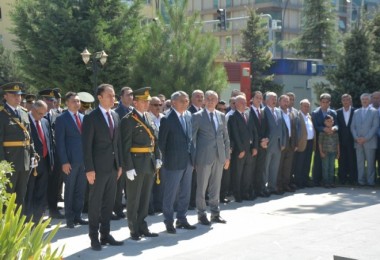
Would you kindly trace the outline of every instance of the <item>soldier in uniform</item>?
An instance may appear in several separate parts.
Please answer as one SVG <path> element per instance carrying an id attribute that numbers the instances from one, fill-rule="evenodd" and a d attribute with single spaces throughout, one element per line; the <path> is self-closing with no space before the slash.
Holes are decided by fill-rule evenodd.
<path id="1" fill-rule="evenodd" d="M 30 124 L 26 110 L 20 107 L 21 99 L 21 95 L 23 92 L 23 83 L 17 82 L 10 82 L 1 87 L 4 93 L 4 107 L 0 109 L 0 141 L 1 145 L 0 152 L 0 161 L 5 160 L 13 164 L 14 171 L 10 177 L 11 186 L 8 186 L 8 192 L 17 194 L 16 203 L 19 205 L 23 205 L 31 166 L 31 161 L 36 167 L 36 160 L 38 156 L 35 152 L 33 142 L 30 137 Z"/>
<path id="2" fill-rule="evenodd" d="M 25 107 L 28 110 L 26 111 L 30 111 L 32 108 L 32 107 L 36 100 L 36 96 L 33 94 L 26 94 L 25 99 L 26 100 Z"/>
<path id="3" fill-rule="evenodd" d="M 160 155 L 153 127 L 154 123 L 147 112 L 150 98 L 149 89 L 151 88 L 147 87 L 133 91 L 134 98 L 133 99 L 134 109 L 122 119 L 120 128 L 122 141 L 123 169 L 127 175 L 127 210 L 128 224 L 131 235 L 131 239 L 139 241 L 141 236 L 150 237 L 157 237 L 158 234 L 150 232 L 145 219 L 148 213 L 149 202 L 155 171 L 159 169 L 162 163 L 160 159 Z"/>
<path id="4" fill-rule="evenodd" d="M 95 99 L 90 93 L 86 92 L 79 92 L 77 93 L 80 99 L 81 103 L 81 107 L 79 110 L 79 112 L 85 115 L 89 114 L 93 109 L 92 109 L 91 105 L 95 100 Z"/>

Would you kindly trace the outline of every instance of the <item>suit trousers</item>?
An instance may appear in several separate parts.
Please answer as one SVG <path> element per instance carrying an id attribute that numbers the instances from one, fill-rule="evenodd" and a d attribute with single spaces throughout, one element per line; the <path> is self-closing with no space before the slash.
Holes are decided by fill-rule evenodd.
<path id="1" fill-rule="evenodd" d="M 314 185 L 318 186 L 321 184 L 322 180 L 322 161 L 320 155 L 318 141 L 316 144 L 316 149 L 315 149 L 313 165 L 312 172 L 312 178 Z"/>
<path id="2" fill-rule="evenodd" d="M 189 162 L 187 166 L 184 170 L 172 170 L 162 169 L 162 179 L 164 184 L 163 197 L 163 204 L 162 208 L 164 217 L 164 224 L 173 224 L 174 220 L 173 216 L 174 214 L 174 204 L 176 200 L 176 206 L 177 212 L 176 217 L 178 221 L 183 223 L 187 221 L 186 217 L 190 199 L 191 188 L 192 174 L 193 168 Z"/>
<path id="3" fill-rule="evenodd" d="M 252 180 L 252 157 L 250 152 L 248 151 L 247 150 L 243 158 L 238 158 L 239 155 L 234 153 L 232 156 L 235 161 L 236 165 L 236 170 L 232 175 L 233 191 L 235 199 L 240 200 L 244 197 L 246 198 L 250 196 L 250 191 Z"/>
<path id="4" fill-rule="evenodd" d="M 87 180 L 86 178 L 84 164 L 71 164 L 71 170 L 70 174 L 64 174 L 63 178 L 65 185 L 64 197 L 65 215 L 67 222 L 73 222 L 73 221 L 81 218 L 81 214 L 83 209 L 85 192 L 86 190 L 86 184 Z"/>
<path id="5" fill-rule="evenodd" d="M 16 204 L 20 206 L 25 206 L 24 200 L 25 200 L 26 193 L 28 184 L 29 175 L 29 171 L 24 171 L 20 170 L 22 171 L 15 171 L 11 174 L 7 175 L 7 176 L 10 180 L 10 184 L 12 184 L 12 188 L 9 184 L 7 187 L 7 193 L 16 193 Z M 23 211 L 25 212 L 25 208 Z"/>
<path id="6" fill-rule="evenodd" d="M 313 140 L 308 140 L 307 143 L 305 150 L 302 152 L 295 152 L 295 157 L 297 168 L 296 166 L 295 177 L 295 182 L 298 187 L 305 187 L 307 184 L 309 180 L 309 176 L 311 164 L 311 160 L 313 149 Z"/>
<path id="7" fill-rule="evenodd" d="M 357 163 L 358 173 L 358 183 L 361 185 L 374 185 L 375 183 L 375 157 L 376 149 L 371 149 L 363 147 L 365 146 L 361 146 L 356 148 Z M 365 162 L 367 162 L 367 173 L 365 176 Z"/>
<path id="8" fill-rule="evenodd" d="M 205 195 L 207 189 L 209 196 L 209 204 L 211 212 L 211 216 L 219 216 L 220 211 L 219 204 L 219 200 L 221 181 L 223 170 L 223 163 L 220 163 L 218 159 L 210 164 L 196 165 L 197 179 L 196 204 L 198 212 L 198 216 L 202 216 L 206 214 L 207 204 L 206 206 Z"/>
<path id="9" fill-rule="evenodd" d="M 114 168 L 112 172 L 97 172 L 95 182 L 93 185 L 89 185 L 89 198 L 88 207 L 89 229 L 89 234 L 90 238 L 94 238 L 98 237 L 98 232 L 105 236 L 109 234 L 110 230 L 110 222 L 114 203 L 115 199 L 117 182 L 117 172 Z"/>
<path id="10" fill-rule="evenodd" d="M 153 173 L 138 173 L 134 180 L 132 181 L 127 178 L 126 180 L 127 200 L 127 210 L 128 226 L 132 234 L 137 234 L 141 233 L 148 232 L 148 228 L 145 219 L 148 214 L 149 203 L 154 177 Z"/>
<path id="11" fill-rule="evenodd" d="M 277 182 L 277 188 L 281 190 L 285 188 L 290 184 L 290 180 L 293 163 L 294 155 L 294 148 L 290 146 L 287 146 L 281 153 L 280 165 L 279 168 Z"/>
<path id="12" fill-rule="evenodd" d="M 265 169 L 264 182 L 267 183 L 267 187 L 269 191 L 276 191 L 277 189 L 277 178 L 281 157 L 281 151 L 280 149 L 276 149 L 272 151 L 267 151 L 265 163 Z"/>
<path id="13" fill-rule="evenodd" d="M 29 177 L 26 195 L 25 200 L 25 213 L 30 220 L 33 216 L 33 222 L 38 222 L 43 215 L 45 209 L 47 205 L 47 190 L 49 170 L 49 162 L 48 158 L 42 158 L 41 156 L 37 169 L 37 176 L 34 176 L 34 169 Z"/>
<path id="14" fill-rule="evenodd" d="M 116 213 L 114 214 L 119 214 L 123 213 L 123 207 L 122 203 L 123 191 L 125 189 L 126 183 L 126 175 L 124 174 L 122 174 L 118 180 L 117 183 L 117 188 L 115 202 L 113 210 Z"/>
<path id="15" fill-rule="evenodd" d="M 356 153 L 355 149 L 353 145 L 354 144 L 343 145 L 345 144 L 340 144 L 339 170 L 338 173 L 339 179 L 341 183 L 345 183 L 348 181 L 352 184 L 356 183 L 358 179 L 357 174 Z"/>
<path id="16" fill-rule="evenodd" d="M 254 192 L 258 193 L 262 192 L 265 188 L 264 177 L 265 171 L 265 167 L 266 149 L 265 149 L 260 146 L 259 145 L 257 156 L 253 157 L 252 166 L 252 171 L 251 173 L 253 177 L 252 184 Z"/>
<path id="17" fill-rule="evenodd" d="M 60 164 L 58 160 L 58 156 L 55 156 L 54 161 L 54 166 L 53 171 L 49 174 L 48 179 L 48 188 L 47 186 L 48 191 L 47 192 L 49 211 L 56 211 L 58 210 L 58 206 L 59 186 L 59 181 L 61 177 L 62 171 Z"/>

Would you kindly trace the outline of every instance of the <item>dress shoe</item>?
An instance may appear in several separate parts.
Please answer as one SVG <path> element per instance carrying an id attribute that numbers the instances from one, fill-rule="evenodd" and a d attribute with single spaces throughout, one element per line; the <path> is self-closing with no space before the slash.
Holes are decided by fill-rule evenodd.
<path id="1" fill-rule="evenodd" d="M 284 189 L 285 192 L 295 192 L 295 189 L 294 189 L 289 186 L 285 186 Z"/>
<path id="2" fill-rule="evenodd" d="M 118 213 L 116 213 L 116 216 L 120 218 L 121 219 L 123 219 L 127 216 L 122 212 Z"/>
<path id="3" fill-rule="evenodd" d="M 203 215 L 198 217 L 198 222 L 203 225 L 211 225 L 211 222 L 208 220 L 206 215 Z"/>
<path id="4" fill-rule="evenodd" d="M 219 216 L 214 216 L 211 218 L 211 222 L 226 224 L 228 222 L 225 220 Z"/>
<path id="5" fill-rule="evenodd" d="M 75 224 L 72 222 L 67 222 L 66 227 L 67 228 L 71 229 L 75 228 Z"/>
<path id="6" fill-rule="evenodd" d="M 289 186 L 291 189 L 296 190 L 297 190 L 297 185 L 293 183 L 292 182 Z"/>
<path id="7" fill-rule="evenodd" d="M 112 235 L 108 234 L 109 235 L 103 236 L 101 237 L 100 240 L 101 245 L 104 245 L 108 244 L 112 246 L 120 246 L 124 244 L 124 242 L 122 241 L 118 241 L 113 238 Z"/>
<path id="8" fill-rule="evenodd" d="M 176 224 L 176 228 L 181 229 L 193 230 L 197 228 L 195 227 L 197 226 L 191 225 L 186 221 L 187 222 L 178 222 L 177 220 Z"/>
<path id="9" fill-rule="evenodd" d="M 148 230 L 140 233 L 146 237 L 158 237 L 158 234 L 157 233 L 153 233 Z"/>
<path id="10" fill-rule="evenodd" d="M 137 241 L 141 240 L 141 238 L 139 234 L 137 233 L 130 233 L 130 238 L 133 240 Z"/>
<path id="11" fill-rule="evenodd" d="M 230 200 L 226 198 L 220 198 L 220 203 L 226 203 L 226 204 L 230 202 Z"/>
<path id="12" fill-rule="evenodd" d="M 88 225 L 89 223 L 89 222 L 81 218 L 79 219 L 75 219 L 74 222 L 75 225 Z"/>
<path id="13" fill-rule="evenodd" d="M 254 201 L 257 197 L 258 196 L 254 193 L 253 193 L 249 195 L 247 199 L 249 201 Z"/>
<path id="14" fill-rule="evenodd" d="M 91 239 L 91 248 L 95 251 L 101 251 L 102 249 L 101 245 L 98 239 L 97 238 L 95 239 Z"/>
<path id="15" fill-rule="evenodd" d="M 172 234 L 176 234 L 176 230 L 173 225 L 174 224 L 166 224 L 166 227 L 167 233 Z"/>
<path id="16" fill-rule="evenodd" d="M 62 214 L 57 210 L 55 211 L 53 211 L 49 212 L 49 214 L 50 218 L 55 219 L 65 219 L 65 216 Z"/>
<path id="17" fill-rule="evenodd" d="M 111 219 L 112 220 L 120 220 L 121 219 L 118 215 L 112 214 Z"/>

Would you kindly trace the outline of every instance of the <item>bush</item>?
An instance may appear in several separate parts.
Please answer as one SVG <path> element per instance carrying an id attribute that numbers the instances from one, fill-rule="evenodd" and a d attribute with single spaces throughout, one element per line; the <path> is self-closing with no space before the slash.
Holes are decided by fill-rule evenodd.
<path id="1" fill-rule="evenodd" d="M 0 259 L 62 259 L 63 247 L 59 252 L 59 248 L 53 251 L 50 246 L 50 242 L 57 232 L 59 228 L 59 224 L 50 233 L 45 234 L 45 228 L 50 224 L 50 219 L 44 222 L 42 219 L 36 224 L 30 221 L 26 222 L 26 217 L 22 213 L 22 207 L 15 204 L 16 194 L 13 194 L 9 196 L 5 195 L 5 199 L 0 201 Z M 7 181 L 6 174 L 12 165 L 4 161 L 0 163 L 0 186 L 5 187 L 9 181 Z M 2 188 L 1 195 L 3 195 L 4 191 Z"/>

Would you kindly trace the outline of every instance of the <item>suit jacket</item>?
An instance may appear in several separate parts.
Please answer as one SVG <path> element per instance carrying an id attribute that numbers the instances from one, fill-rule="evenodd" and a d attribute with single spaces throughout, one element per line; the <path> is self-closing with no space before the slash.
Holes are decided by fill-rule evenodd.
<path id="1" fill-rule="evenodd" d="M 54 165 L 54 156 L 53 141 L 49 127 L 49 121 L 44 118 L 43 117 L 40 121 L 41 127 L 47 144 L 49 161 L 50 167 L 51 169 Z M 31 134 L 34 144 L 35 151 L 37 152 L 40 157 L 41 159 L 43 155 L 43 145 L 38 133 L 37 129 L 34 123 L 32 123 L 33 119 L 29 116 L 29 118 L 31 129 Z"/>
<path id="2" fill-rule="evenodd" d="M 347 126 L 344 118 L 343 109 L 345 108 L 341 108 L 336 111 L 337 113 L 337 124 L 339 129 L 338 133 L 340 146 L 350 146 L 352 147 L 354 143 L 354 140 L 351 132 L 351 128 L 352 120 L 354 113 L 355 109 L 351 107 L 350 109 L 350 113 L 349 120 Z"/>
<path id="3" fill-rule="evenodd" d="M 114 122 L 114 131 L 113 138 L 111 138 L 108 125 L 99 107 L 97 108 L 87 115 L 84 118 L 82 126 L 82 140 L 84 160 L 85 168 L 85 172 L 94 171 L 98 174 L 109 174 L 121 167 L 120 152 L 119 118 L 115 111 L 110 110 L 110 112 Z"/>
<path id="4" fill-rule="evenodd" d="M 250 107 L 249 120 L 249 124 L 251 125 L 251 129 L 256 128 L 259 142 L 264 138 L 268 138 L 268 126 L 267 119 L 265 115 L 264 111 L 261 107 L 260 110 L 261 120 L 257 117 L 256 112 L 252 106 Z"/>
<path id="5" fill-rule="evenodd" d="M 160 124 L 159 135 L 158 141 L 160 150 L 162 154 L 163 160 L 163 165 L 165 169 L 170 170 L 182 170 L 186 168 L 191 157 L 190 157 L 194 152 L 194 147 L 192 141 L 192 133 L 191 114 L 188 110 L 184 114 L 184 118 L 186 125 L 186 132 L 184 131 L 176 112 L 173 108 L 169 114 L 165 115 L 161 120 Z"/>
<path id="6" fill-rule="evenodd" d="M 363 108 L 360 108 L 354 111 L 354 115 L 352 119 L 351 127 L 351 131 L 354 139 L 361 137 L 365 137 L 366 141 L 363 146 L 367 149 L 377 149 L 377 133 L 379 126 L 379 119 L 378 112 L 375 108 L 369 107 L 364 117 L 363 115 Z M 354 147 L 359 149 L 360 145 L 355 142 Z"/>
<path id="7" fill-rule="evenodd" d="M 13 110 L 6 103 L 4 107 L 0 112 L 0 161 L 5 160 L 12 163 L 15 171 L 30 171 L 30 159 L 35 153 L 33 142 L 31 135 L 30 121 L 26 112 L 20 108 L 17 108 L 18 113 L 19 117 L 15 115 Z M 3 142 L 10 141 L 25 141 L 29 139 L 25 134 L 22 128 L 16 123 L 11 119 L 14 118 L 17 120 L 27 129 L 30 140 L 30 146 L 22 147 L 3 147 Z M 10 115 L 10 116 L 5 112 L 7 111 Z"/>
<path id="8" fill-rule="evenodd" d="M 134 108 L 130 113 L 125 116 L 121 121 L 121 125 L 120 129 L 121 133 L 123 171 L 129 171 L 135 168 L 136 174 L 153 174 L 155 167 L 155 160 L 160 158 L 160 153 L 157 142 L 156 138 L 154 135 L 154 129 L 155 125 L 149 116 L 149 113 L 144 113 L 148 121 L 149 122 L 145 122 L 144 120 Z M 133 147 L 141 147 L 145 148 L 147 147 L 154 148 L 154 152 L 150 153 L 131 153 L 130 150 Z M 154 138 L 153 144 L 149 135 L 145 129 L 142 125 L 143 123 L 150 131 Z M 137 122 L 133 117 L 133 116 L 137 117 L 142 123 Z"/>
<path id="9" fill-rule="evenodd" d="M 314 127 L 316 131 L 316 140 L 318 143 L 318 139 L 319 133 L 323 132 L 324 127 L 325 129 L 324 120 L 324 116 L 322 111 L 319 106 L 317 109 L 313 111 L 311 115 Z M 328 108 L 327 113 L 325 114 L 333 116 L 334 121 L 334 126 L 337 126 L 337 116 L 335 110 Z"/>
<path id="10" fill-rule="evenodd" d="M 228 127 L 230 139 L 230 142 L 233 143 L 232 149 L 233 153 L 238 154 L 244 151 L 247 153 L 251 153 L 252 149 L 258 149 L 258 137 L 256 127 L 252 124 L 249 123 L 250 114 L 249 110 L 243 112 L 247 121 L 246 122 L 242 114 L 242 113 L 236 110 L 229 118 L 228 123 Z"/>
<path id="11" fill-rule="evenodd" d="M 199 110 L 197 110 L 192 104 L 188 109 L 188 111 L 192 114 L 196 113 L 197 112 L 202 110 L 202 108 Z"/>
<path id="12" fill-rule="evenodd" d="M 276 114 L 276 118 L 275 119 L 269 107 L 265 107 L 264 110 L 265 117 L 267 118 L 268 128 L 268 135 L 269 141 L 267 151 L 270 152 L 281 151 L 281 147 L 285 147 L 286 137 L 286 127 L 284 122 L 280 111 L 278 108 L 274 108 L 274 113 Z"/>
<path id="13" fill-rule="evenodd" d="M 212 127 L 210 119 L 206 109 L 201 110 L 192 115 L 193 134 L 193 141 L 195 148 L 195 155 L 194 164 L 210 164 L 217 160 L 223 164 L 226 159 L 230 159 L 230 143 L 228 134 L 227 125 L 224 114 L 214 109 L 214 116 L 216 116 L 218 126 L 215 134 L 214 128 Z"/>
<path id="14" fill-rule="evenodd" d="M 55 138 L 56 142 L 56 151 L 61 165 L 68 163 L 73 164 L 83 164 L 83 154 L 82 139 L 82 135 L 76 123 L 68 110 L 57 117 L 55 124 L 56 124 Z M 78 112 L 78 116 L 81 122 L 83 122 L 83 114 L 79 113 Z"/>

